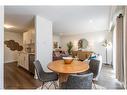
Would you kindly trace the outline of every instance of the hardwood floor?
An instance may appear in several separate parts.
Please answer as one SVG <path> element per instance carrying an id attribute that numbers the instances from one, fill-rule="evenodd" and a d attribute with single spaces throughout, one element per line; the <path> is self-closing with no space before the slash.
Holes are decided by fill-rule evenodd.
<path id="1" fill-rule="evenodd" d="M 115 80 L 115 75 L 111 66 L 109 65 L 103 65 L 102 69 L 100 73 L 100 75 L 97 82 L 96 83 L 96 84 L 106 88 L 107 89 L 124 89 L 124 88 L 121 84 L 116 78 Z"/>
<path id="2" fill-rule="evenodd" d="M 34 79 L 32 74 L 31 74 L 22 68 L 21 67 L 17 67 L 17 64 L 15 63 L 8 63 L 4 65 L 4 88 L 7 89 L 35 89 L 39 87 L 40 86 L 40 82 L 39 81 Z M 105 88 L 106 89 L 123 89 L 123 88 L 120 84 L 115 78 L 112 68 L 109 66 L 103 66 L 100 76 L 98 80 L 98 82 L 96 82 L 96 84 Z"/>
<path id="3" fill-rule="evenodd" d="M 7 89 L 34 89 L 38 87 L 39 87 L 40 83 L 39 81 L 34 79 L 32 74 L 31 74 L 22 68 L 21 67 L 17 67 L 17 63 L 6 63 L 4 66 L 4 88 Z"/>

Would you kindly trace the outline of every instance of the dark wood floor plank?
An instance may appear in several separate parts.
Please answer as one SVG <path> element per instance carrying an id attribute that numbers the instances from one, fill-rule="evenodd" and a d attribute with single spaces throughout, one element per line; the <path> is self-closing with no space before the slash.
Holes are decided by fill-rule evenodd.
<path id="1" fill-rule="evenodd" d="M 40 82 L 39 81 L 34 79 L 33 75 L 28 72 L 22 68 L 21 67 L 17 67 L 16 63 L 7 63 L 6 65 L 5 63 L 4 70 L 4 88 L 7 89 L 34 89 L 40 86 Z"/>

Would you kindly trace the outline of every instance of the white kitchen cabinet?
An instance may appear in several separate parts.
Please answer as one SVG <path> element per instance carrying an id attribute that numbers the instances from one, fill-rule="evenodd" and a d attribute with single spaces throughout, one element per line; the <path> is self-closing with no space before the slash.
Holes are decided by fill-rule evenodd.
<path id="1" fill-rule="evenodd" d="M 20 53 L 18 56 L 18 66 L 24 67 L 23 66 L 23 53 Z"/>
<path id="2" fill-rule="evenodd" d="M 34 29 L 32 29 L 28 31 L 23 33 L 23 44 L 31 44 L 35 43 L 35 33 Z"/>
<path id="3" fill-rule="evenodd" d="M 26 31 L 28 32 L 24 32 L 23 35 L 23 44 L 30 44 L 30 32 Z"/>
<path id="4" fill-rule="evenodd" d="M 31 30 L 31 37 L 32 43 L 35 43 L 35 30 Z"/>
<path id="5" fill-rule="evenodd" d="M 27 70 L 29 70 L 29 63 L 28 58 L 28 54 L 26 54 L 28 53 L 24 54 L 24 68 Z"/>
<path id="6" fill-rule="evenodd" d="M 28 54 L 23 52 L 19 54 L 18 57 L 18 66 L 20 66 L 27 70 L 29 70 L 29 67 Z"/>
<path id="7" fill-rule="evenodd" d="M 35 74 L 35 68 L 33 63 L 35 59 L 35 54 L 33 53 L 29 53 L 21 52 L 20 54 L 19 52 L 18 59 L 18 65 L 16 66 L 19 66 L 23 68 L 33 74 Z"/>

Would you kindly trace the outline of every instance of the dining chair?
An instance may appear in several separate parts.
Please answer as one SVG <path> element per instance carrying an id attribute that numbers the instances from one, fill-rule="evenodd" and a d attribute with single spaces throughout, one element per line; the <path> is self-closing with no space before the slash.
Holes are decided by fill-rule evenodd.
<path id="1" fill-rule="evenodd" d="M 37 74 L 38 80 L 42 82 L 41 87 L 41 89 L 45 86 L 48 90 L 52 84 L 53 86 L 54 84 L 55 90 L 58 86 L 56 81 L 58 80 L 58 75 L 56 73 L 52 72 L 45 72 L 42 67 L 39 60 L 38 60 L 34 61 L 34 63 L 35 69 Z M 50 82 L 52 83 L 47 87 L 46 83 L 47 83 Z"/>
<path id="2" fill-rule="evenodd" d="M 95 59 L 91 59 L 89 65 L 90 66 L 89 73 L 91 73 L 92 71 L 93 75 L 93 81 L 92 79 L 94 86 L 95 90 L 96 88 L 96 84 L 95 84 L 97 76 L 99 75 L 99 73 L 100 61 Z"/>
<path id="3" fill-rule="evenodd" d="M 89 63 L 89 69 L 87 71 L 80 73 L 77 74 L 79 75 L 84 74 L 93 73 L 93 83 L 95 88 L 96 88 L 95 81 L 96 81 L 96 77 L 98 77 L 100 65 L 100 61 L 95 59 L 91 59 Z"/>
<path id="4" fill-rule="evenodd" d="M 63 82 L 61 85 L 60 89 L 92 89 L 92 85 L 93 73 L 89 73 L 91 74 L 77 75 L 75 74 L 69 75 L 67 82 Z"/>
<path id="5" fill-rule="evenodd" d="M 96 78 L 99 73 L 99 69 L 100 61 L 95 59 L 91 59 L 89 64 L 89 68 L 90 67 L 88 71 L 93 73 L 93 78 Z"/>

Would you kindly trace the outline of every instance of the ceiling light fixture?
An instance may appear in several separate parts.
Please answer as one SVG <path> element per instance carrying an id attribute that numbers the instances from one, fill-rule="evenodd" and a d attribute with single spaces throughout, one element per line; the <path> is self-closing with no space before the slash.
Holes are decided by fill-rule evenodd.
<path id="1" fill-rule="evenodd" d="M 93 20 L 89 20 L 89 23 L 93 23 Z"/>
<path id="2" fill-rule="evenodd" d="M 15 26 L 7 25 L 9 24 L 4 24 L 4 27 L 7 28 L 13 28 Z"/>

